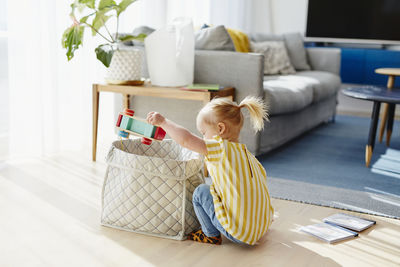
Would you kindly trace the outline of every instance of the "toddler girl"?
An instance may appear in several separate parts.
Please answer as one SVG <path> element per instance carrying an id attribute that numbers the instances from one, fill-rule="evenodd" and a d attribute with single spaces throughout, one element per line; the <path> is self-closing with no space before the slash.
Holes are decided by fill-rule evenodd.
<path id="1" fill-rule="evenodd" d="M 201 229 L 189 234 L 188 239 L 200 242 L 215 244 L 222 244 L 221 233 L 230 240 L 237 243 L 255 244 L 267 231 L 272 221 L 274 211 L 271 205 L 266 180 L 266 172 L 261 164 L 247 149 L 245 145 L 238 142 L 240 131 L 243 125 L 242 108 L 247 108 L 250 113 L 250 117 L 253 127 L 257 131 L 263 130 L 264 119 L 267 119 L 267 112 L 263 101 L 259 98 L 248 96 L 239 105 L 226 98 L 216 98 L 204 106 L 199 113 L 196 121 L 197 127 L 205 139 L 198 137 L 179 125 L 165 118 L 157 112 L 150 112 L 147 116 L 147 121 L 152 124 L 161 127 L 180 145 L 205 156 L 206 165 L 212 180 L 212 186 L 203 184 L 196 188 L 193 194 L 193 204 L 195 212 L 201 225 Z"/>

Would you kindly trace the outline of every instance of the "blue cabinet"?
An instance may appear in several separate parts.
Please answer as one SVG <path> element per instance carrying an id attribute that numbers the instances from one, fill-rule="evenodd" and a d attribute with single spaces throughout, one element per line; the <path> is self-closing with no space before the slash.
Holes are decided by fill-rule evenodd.
<path id="1" fill-rule="evenodd" d="M 342 53 L 341 68 L 341 74 L 342 82 L 346 83 L 369 84 L 386 86 L 387 82 L 387 76 L 374 73 L 376 68 L 400 68 L 400 51 L 396 51 L 379 49 L 371 49 L 349 48 L 341 48 Z M 400 87 L 400 77 L 397 77 L 395 81 L 395 87 Z"/>

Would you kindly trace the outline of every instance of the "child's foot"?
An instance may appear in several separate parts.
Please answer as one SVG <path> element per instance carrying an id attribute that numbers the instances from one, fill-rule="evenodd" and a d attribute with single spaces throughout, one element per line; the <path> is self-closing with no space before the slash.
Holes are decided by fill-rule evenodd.
<path id="1" fill-rule="evenodd" d="M 191 240 L 203 243 L 208 243 L 212 244 L 219 245 L 222 243 L 222 239 L 221 235 L 219 235 L 215 237 L 209 237 L 205 235 L 201 229 L 200 230 L 192 232 L 193 233 L 188 234 L 188 239 Z"/>

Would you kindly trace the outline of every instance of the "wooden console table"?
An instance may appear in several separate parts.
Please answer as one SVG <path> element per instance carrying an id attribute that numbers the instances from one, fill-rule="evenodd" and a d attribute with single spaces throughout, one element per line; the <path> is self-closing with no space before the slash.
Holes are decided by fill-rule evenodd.
<path id="1" fill-rule="evenodd" d="M 233 100 L 234 100 L 235 89 L 231 87 L 226 87 L 218 91 L 188 91 L 177 88 L 153 86 L 146 82 L 144 85 L 137 86 L 131 85 L 122 85 L 100 84 L 93 84 L 93 97 L 92 101 L 93 109 L 93 132 L 92 155 L 93 161 L 96 161 L 97 144 L 98 118 L 99 100 L 100 92 L 106 92 L 121 93 L 123 96 L 123 104 L 124 108 L 129 108 L 129 102 L 130 96 L 136 95 L 137 96 L 146 96 L 187 100 L 194 100 L 201 101 L 205 104 L 217 96 L 220 97 L 228 97 Z"/>

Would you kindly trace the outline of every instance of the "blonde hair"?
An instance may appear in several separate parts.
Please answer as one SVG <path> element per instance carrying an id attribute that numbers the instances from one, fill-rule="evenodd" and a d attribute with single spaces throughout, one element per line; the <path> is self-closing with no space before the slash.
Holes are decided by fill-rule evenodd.
<path id="1" fill-rule="evenodd" d="M 227 98 L 216 98 L 211 101 L 204 106 L 200 113 L 205 113 L 208 111 L 212 111 L 212 115 L 211 113 L 207 114 L 210 116 L 202 116 L 204 121 L 209 124 L 215 124 L 221 121 L 229 122 L 232 125 L 236 125 L 242 127 L 244 119 L 241 109 L 246 108 L 249 110 L 251 123 L 255 131 L 261 131 L 264 127 L 264 120 L 268 120 L 268 115 L 267 106 L 261 98 L 253 96 L 248 96 L 241 101 L 239 105 Z"/>

